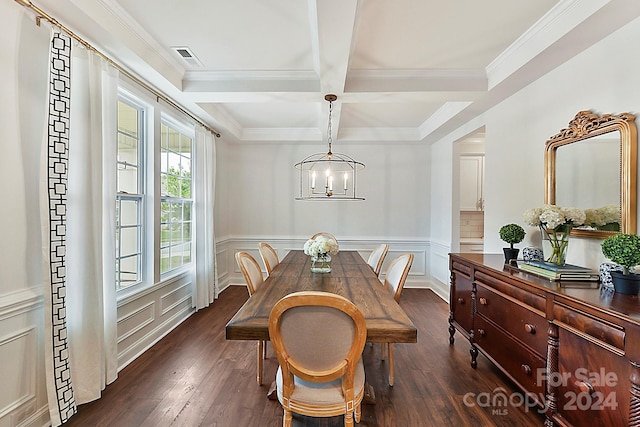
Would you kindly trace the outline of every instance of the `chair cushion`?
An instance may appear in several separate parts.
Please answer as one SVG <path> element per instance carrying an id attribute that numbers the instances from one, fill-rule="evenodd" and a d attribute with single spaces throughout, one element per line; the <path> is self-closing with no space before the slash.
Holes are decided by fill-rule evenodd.
<path id="1" fill-rule="evenodd" d="M 315 404 L 323 406 L 343 403 L 345 400 L 342 391 L 340 378 L 330 382 L 320 383 L 308 382 L 294 376 L 294 380 L 295 388 L 293 393 L 291 399 L 297 402 L 311 405 Z M 363 390 L 365 381 L 365 374 L 362 359 L 360 359 L 356 366 L 354 382 L 354 396 L 356 396 Z M 277 392 L 278 400 L 282 403 L 283 399 L 282 392 L 282 372 L 280 366 L 277 371 L 276 378 Z"/>

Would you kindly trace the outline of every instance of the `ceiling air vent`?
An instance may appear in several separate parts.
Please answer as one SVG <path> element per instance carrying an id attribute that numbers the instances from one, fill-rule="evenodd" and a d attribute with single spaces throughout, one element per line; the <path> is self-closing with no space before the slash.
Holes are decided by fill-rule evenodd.
<path id="1" fill-rule="evenodd" d="M 188 47 L 171 47 L 187 65 L 191 67 L 197 67 L 199 68 L 204 66 L 197 57 L 193 53 Z"/>

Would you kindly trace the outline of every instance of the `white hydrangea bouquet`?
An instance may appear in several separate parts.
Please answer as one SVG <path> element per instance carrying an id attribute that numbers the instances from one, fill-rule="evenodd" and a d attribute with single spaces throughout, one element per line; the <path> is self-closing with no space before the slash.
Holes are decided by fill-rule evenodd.
<path id="1" fill-rule="evenodd" d="M 597 230 L 620 231 L 621 211 L 619 205 L 608 205 L 597 208 L 585 210 L 586 218 L 584 224 Z"/>
<path id="2" fill-rule="evenodd" d="M 310 239 L 305 242 L 304 247 L 304 253 L 307 255 L 317 259 L 328 254 L 334 255 L 338 253 L 338 243 L 334 240 L 323 235 L 320 235 L 314 239 Z"/>
<path id="3" fill-rule="evenodd" d="M 539 227 L 543 234 L 550 241 L 552 253 L 546 261 L 561 265 L 565 263 L 569 235 L 573 227 L 583 225 L 586 219 L 586 212 L 577 208 L 545 204 L 543 206 L 530 209 L 524 212 L 523 219 L 529 225 Z"/>
<path id="4" fill-rule="evenodd" d="M 333 239 L 324 235 L 320 235 L 313 239 L 307 240 L 304 245 L 304 254 L 311 256 L 311 271 L 315 273 L 328 273 L 332 271 L 331 264 L 331 255 L 334 255 L 338 253 L 338 243 Z"/>

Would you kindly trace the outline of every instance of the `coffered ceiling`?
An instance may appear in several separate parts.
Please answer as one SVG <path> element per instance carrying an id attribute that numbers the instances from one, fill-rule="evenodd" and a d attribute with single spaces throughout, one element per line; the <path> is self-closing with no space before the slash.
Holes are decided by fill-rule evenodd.
<path id="1" fill-rule="evenodd" d="M 224 139 L 234 142 L 264 142 L 321 141 L 326 134 L 328 105 L 323 96 L 329 92 L 338 95 L 333 112 L 333 138 L 346 144 L 358 142 L 392 143 L 401 142 L 432 143 L 607 35 L 640 14 L 637 0 L 245 0 L 32 0 L 37 5 L 138 76 L 170 96 L 205 123 L 219 131 Z M 188 49 L 195 57 L 185 61 L 175 48 Z"/>

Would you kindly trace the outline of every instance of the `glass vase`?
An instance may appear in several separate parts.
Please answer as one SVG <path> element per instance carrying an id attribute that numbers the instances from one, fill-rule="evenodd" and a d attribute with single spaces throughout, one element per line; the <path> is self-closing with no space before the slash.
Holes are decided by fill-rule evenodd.
<path id="1" fill-rule="evenodd" d="M 570 234 L 572 227 L 571 225 L 565 224 L 552 229 L 542 226 L 540 226 L 543 242 L 548 242 L 548 247 L 544 247 L 546 261 L 560 266 L 565 264 L 566 260 Z"/>
<path id="2" fill-rule="evenodd" d="M 311 258 L 311 272 L 316 273 L 327 273 L 331 272 L 331 258 L 329 254 L 322 254 Z"/>

